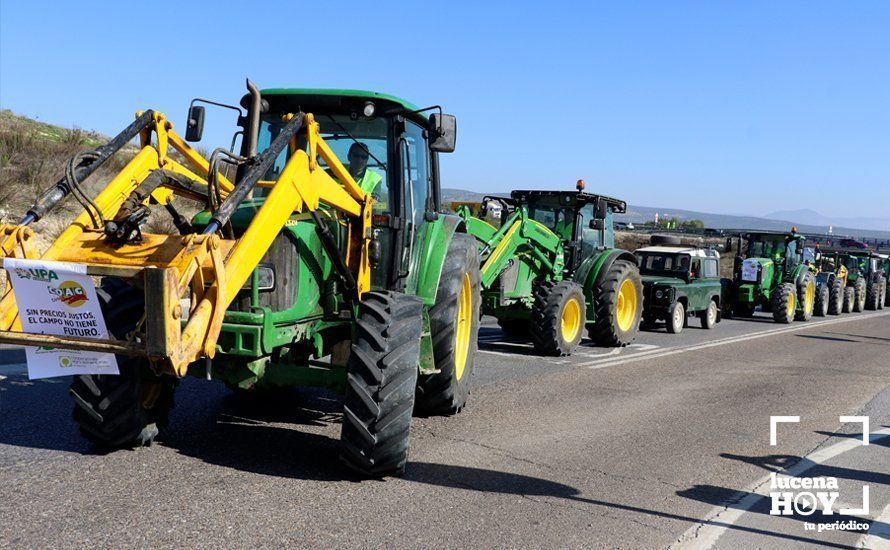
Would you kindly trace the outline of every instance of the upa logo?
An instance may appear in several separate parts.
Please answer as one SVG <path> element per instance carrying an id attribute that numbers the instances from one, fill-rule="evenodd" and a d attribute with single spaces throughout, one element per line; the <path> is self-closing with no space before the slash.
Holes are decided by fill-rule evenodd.
<path id="1" fill-rule="evenodd" d="M 23 279 L 32 280 L 42 282 L 52 282 L 59 279 L 58 274 L 52 270 L 41 268 L 15 268 L 16 275 Z"/>
<path id="2" fill-rule="evenodd" d="M 49 292 L 54 295 L 53 301 L 60 301 L 68 306 L 76 308 L 81 306 L 88 301 L 86 292 L 82 286 L 75 281 L 68 280 L 60 283 L 58 287 L 49 287 Z"/>

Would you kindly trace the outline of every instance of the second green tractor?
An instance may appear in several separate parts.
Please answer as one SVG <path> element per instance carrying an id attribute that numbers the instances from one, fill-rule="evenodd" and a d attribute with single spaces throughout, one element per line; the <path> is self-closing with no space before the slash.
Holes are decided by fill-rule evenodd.
<path id="1" fill-rule="evenodd" d="M 580 181 L 578 191 L 513 190 L 509 197 L 485 197 L 478 217 L 467 204 L 457 206 L 457 211 L 466 221 L 467 231 L 477 239 L 480 251 L 482 292 L 482 313 L 495 316 L 505 335 L 531 340 L 536 351 L 543 355 L 559 356 L 570 355 L 579 344 L 585 331 L 594 342 L 603 346 L 623 346 L 632 342 L 638 331 L 642 310 L 642 284 L 636 258 L 631 252 L 615 248 L 612 214 L 626 212 L 626 203 L 617 199 L 584 192 Z M 489 223 L 485 218 L 494 209 L 500 222 Z"/>

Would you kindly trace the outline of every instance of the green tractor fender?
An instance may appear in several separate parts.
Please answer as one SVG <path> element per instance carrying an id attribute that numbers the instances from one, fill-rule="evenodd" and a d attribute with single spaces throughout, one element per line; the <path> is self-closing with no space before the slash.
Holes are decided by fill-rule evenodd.
<path id="1" fill-rule="evenodd" d="M 414 279 L 409 278 L 408 289 L 414 288 L 416 296 L 420 298 L 426 306 L 430 307 L 434 305 L 446 254 L 455 233 L 466 233 L 466 222 L 459 216 L 453 215 L 439 214 L 435 220 L 424 223 L 418 243 L 420 247 Z"/>
<path id="2" fill-rule="evenodd" d="M 581 265 L 575 273 L 573 279 L 578 283 L 582 285 L 586 301 L 587 322 L 591 323 L 595 320 L 596 292 L 598 284 L 616 261 L 625 260 L 636 266 L 638 263 L 636 257 L 628 251 L 620 249 L 608 249 L 596 255 L 584 259 Z"/>

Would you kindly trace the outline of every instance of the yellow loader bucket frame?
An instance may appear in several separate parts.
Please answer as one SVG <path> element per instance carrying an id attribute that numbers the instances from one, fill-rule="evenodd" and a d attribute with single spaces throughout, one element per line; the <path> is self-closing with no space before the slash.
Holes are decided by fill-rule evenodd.
<path id="1" fill-rule="evenodd" d="M 267 150 L 248 160 L 249 167 L 236 185 L 217 172 L 212 179 L 210 162 L 186 144 L 163 114 L 153 111 L 138 112 L 135 122 L 95 153 L 95 159 L 73 167 L 76 180 L 86 179 L 102 162 L 139 134 L 141 149 L 92 201 L 102 218 L 113 221 L 124 203 L 151 174 L 170 175 L 141 202 L 165 204 L 176 196 L 197 197 L 195 188 L 213 192 L 207 182 L 214 179 L 222 201 L 202 234 L 176 235 L 143 233 L 141 243 L 119 245 L 108 241 L 104 229 L 92 226 L 90 213 L 86 208 L 40 257 L 33 247 L 33 232 L 27 225 L 41 218 L 73 190 L 65 177 L 41 196 L 20 225 L 0 225 L 0 258 L 40 259 L 85 264 L 89 275 L 126 277 L 144 288 L 146 313 L 143 323 L 144 342 L 54 336 L 22 332 L 14 297 L 10 285 L 0 300 L 0 343 L 100 351 L 149 357 L 157 370 L 184 376 L 189 364 L 202 357 L 213 358 L 225 312 L 292 214 L 307 212 L 319 223 L 318 211 L 322 203 L 340 213 L 349 232 L 343 258 L 328 240 L 327 252 L 349 281 L 356 300 L 370 289 L 369 245 L 371 238 L 372 200 L 359 186 L 320 135 L 319 126 L 311 113 L 285 116 L 286 125 Z M 270 188 L 266 200 L 240 238 L 227 240 L 217 233 L 255 186 Z M 260 179 L 286 147 L 287 162 L 276 181 L 264 181 Z M 180 297 L 191 296 L 188 320 L 183 328 Z M 297 149 L 297 134 L 305 131 L 308 151 Z M 168 156 L 170 146 L 181 154 L 188 167 Z M 319 155 L 339 182 L 318 166 Z M 188 187 L 176 183 L 184 178 L 194 184 Z"/>

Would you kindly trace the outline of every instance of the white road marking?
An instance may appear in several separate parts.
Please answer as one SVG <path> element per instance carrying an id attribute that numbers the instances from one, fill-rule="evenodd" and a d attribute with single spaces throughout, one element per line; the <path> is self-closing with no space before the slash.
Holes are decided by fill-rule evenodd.
<path id="1" fill-rule="evenodd" d="M 884 508 L 882 513 L 877 517 L 868 532 L 860 538 L 857 544 L 857 548 L 865 548 L 873 550 L 890 550 L 890 504 Z"/>
<path id="2" fill-rule="evenodd" d="M 580 364 L 577 366 L 593 369 L 599 369 L 628 363 L 640 360 L 657 358 L 729 344 L 753 340 L 765 337 L 810 329 L 830 325 L 890 315 L 890 312 L 879 312 L 879 313 L 851 316 L 816 322 L 798 323 L 788 327 L 767 330 L 736 336 L 719 339 L 704 343 L 678 347 L 670 347 L 663 350 L 655 350 L 607 360 L 594 361 Z"/>
<path id="3" fill-rule="evenodd" d="M 723 534 L 762 499 L 768 497 L 770 490 L 770 476 L 766 475 L 743 492 L 748 494 L 729 507 L 719 506 L 715 507 L 698 523 L 687 530 L 670 548 L 688 550 L 699 550 L 712 548 Z M 810 453 L 792 467 L 781 471 L 783 477 L 798 477 L 806 471 L 815 467 L 850 450 L 864 447 L 860 439 L 845 439 L 845 440 Z M 890 437 L 890 428 L 885 428 L 871 433 L 871 442 Z"/>

